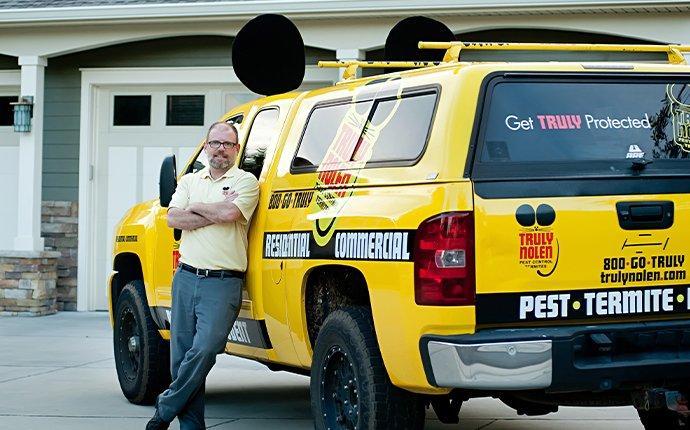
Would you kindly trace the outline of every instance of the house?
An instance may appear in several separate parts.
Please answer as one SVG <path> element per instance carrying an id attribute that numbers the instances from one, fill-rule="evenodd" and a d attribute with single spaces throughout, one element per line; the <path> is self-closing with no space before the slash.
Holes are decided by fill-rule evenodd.
<path id="1" fill-rule="evenodd" d="M 311 88 L 330 84 L 338 79 L 338 70 L 315 68 L 317 59 L 379 59 L 388 30 L 403 17 L 422 14 L 443 21 L 461 40 L 608 43 L 690 43 L 690 1 L 606 1 L 472 0 L 327 0 L 216 0 L 171 2 L 159 0 L 0 0 L 0 187 L 5 203 L 0 212 L 0 313 L 50 314 L 56 307 L 49 293 L 57 288 L 57 308 L 67 310 L 95 310 L 107 308 L 105 284 L 110 271 L 113 228 L 126 209 L 138 201 L 157 197 L 158 172 L 162 158 L 173 152 L 182 164 L 203 136 L 205 127 L 234 105 L 257 97 L 241 85 L 231 66 L 232 38 L 246 21 L 262 13 L 280 13 L 292 18 L 302 33 L 306 47 L 308 65 L 303 88 Z M 30 132 L 14 132 L 11 103 L 21 96 L 33 97 L 33 118 Z M 38 270 L 49 274 L 41 278 L 30 274 Z"/>

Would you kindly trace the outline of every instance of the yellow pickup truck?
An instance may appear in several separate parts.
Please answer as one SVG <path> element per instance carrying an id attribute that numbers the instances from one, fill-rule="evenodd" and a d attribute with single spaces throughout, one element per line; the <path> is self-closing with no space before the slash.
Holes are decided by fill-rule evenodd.
<path id="1" fill-rule="evenodd" d="M 685 264 L 690 242 L 690 69 L 675 46 L 481 45 L 446 41 L 420 46 L 439 49 L 443 58 L 435 63 L 337 63 L 348 75 L 360 67 L 406 69 L 362 78 L 352 77 L 324 89 L 271 95 L 234 108 L 221 119 L 237 125 L 242 146 L 238 165 L 260 179 L 260 200 L 249 231 L 249 263 L 241 312 L 228 338 L 227 353 L 259 361 L 270 368 L 311 375 L 311 396 L 316 428 L 423 428 L 426 407 L 431 406 L 443 422 L 457 422 L 461 402 L 474 397 L 495 396 L 522 414 L 537 415 L 556 411 L 559 405 L 600 406 L 635 405 L 647 430 L 682 428 L 681 410 L 690 382 L 690 285 Z M 201 169 L 206 163 L 201 143 L 178 176 L 171 157 L 161 167 L 161 198 L 132 207 L 117 227 L 115 244 L 109 298 L 118 376 L 124 395 L 133 403 L 149 403 L 169 381 L 168 347 L 172 276 L 179 256 L 174 232 L 166 226 L 166 209 L 177 177 Z M 669 56 L 666 63 L 509 62 L 499 63 L 464 62 L 457 55 L 470 49 L 653 52 Z"/>

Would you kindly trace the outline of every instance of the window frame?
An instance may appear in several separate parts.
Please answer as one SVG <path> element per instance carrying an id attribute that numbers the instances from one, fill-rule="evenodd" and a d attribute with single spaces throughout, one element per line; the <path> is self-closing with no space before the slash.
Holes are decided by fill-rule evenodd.
<path id="1" fill-rule="evenodd" d="M 241 153 L 238 154 L 237 168 L 244 170 L 243 165 L 244 157 L 257 117 L 263 112 L 271 110 L 277 111 L 276 124 L 280 124 L 280 107 L 277 105 L 272 105 L 268 106 L 264 106 L 256 112 L 256 113 L 252 118 L 251 124 L 247 132 L 247 133 Z M 278 127 L 278 134 L 273 144 L 273 149 L 270 160 L 268 158 L 268 163 L 269 165 L 275 153 L 275 148 L 278 143 L 277 138 L 280 134 L 280 127 Z M 259 179 L 265 172 L 265 168 L 267 161 L 267 157 L 265 157 L 259 173 Z M 265 153 L 269 154 L 269 147 Z"/>
<path id="2" fill-rule="evenodd" d="M 690 78 L 687 74 L 673 73 L 607 72 L 495 72 L 486 76 L 480 90 L 471 140 L 463 177 L 470 178 L 476 182 L 515 181 L 527 182 L 532 181 L 582 180 L 595 179 L 626 179 L 633 175 L 614 175 L 604 172 L 606 166 L 614 165 L 622 169 L 629 168 L 631 160 L 624 160 L 567 161 L 555 162 L 531 161 L 525 162 L 481 162 L 481 155 L 484 150 L 487 124 L 494 88 L 501 83 L 552 83 L 556 82 L 573 83 L 662 83 L 675 80 L 690 82 Z M 688 177 L 689 173 L 669 171 L 660 171 L 653 165 L 636 175 L 649 178 L 672 177 Z M 573 173 L 572 167 L 579 164 L 582 168 Z M 527 168 L 533 173 L 529 176 L 521 173 Z M 672 160 L 655 160 L 655 165 L 661 163 Z M 570 167 L 570 173 L 562 174 L 563 170 L 567 172 Z M 549 168 L 543 168 L 545 164 L 549 164 Z"/>
<path id="3" fill-rule="evenodd" d="M 431 84 L 405 88 L 401 92 L 401 98 L 410 98 L 430 94 L 435 94 L 436 96 L 430 120 L 427 129 L 425 141 L 418 156 L 413 159 L 409 159 L 378 161 L 367 161 L 363 167 L 356 170 L 375 168 L 402 167 L 409 167 L 418 164 L 425 154 L 428 147 L 437 113 L 439 103 L 442 93 L 442 86 L 439 84 Z M 303 143 L 307 128 L 315 110 L 326 107 L 338 106 L 352 103 L 353 99 L 350 97 L 318 102 L 311 109 L 303 127 L 298 144 L 290 163 L 290 174 L 296 174 L 313 173 L 319 171 L 319 165 L 309 166 L 295 166 L 295 160 Z M 375 108 L 380 101 L 394 100 L 396 96 L 387 96 L 378 98 L 371 97 L 358 100 L 358 102 L 364 102 L 373 101 L 373 108 L 369 115 L 370 116 L 376 112 Z M 327 171 L 352 170 L 350 169 L 331 169 Z"/>

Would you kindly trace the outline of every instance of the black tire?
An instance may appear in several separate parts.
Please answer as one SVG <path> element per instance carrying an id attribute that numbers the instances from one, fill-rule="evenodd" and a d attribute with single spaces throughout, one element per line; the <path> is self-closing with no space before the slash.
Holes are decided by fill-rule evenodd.
<path id="1" fill-rule="evenodd" d="M 143 281 L 136 280 L 128 283 L 121 292 L 117 301 L 114 322 L 114 355 L 118 378 L 122 392 L 131 403 L 143 405 L 153 404 L 157 395 L 169 386 L 171 380 L 170 371 L 170 356 L 169 343 L 160 337 L 156 324 L 152 317 L 147 303 Z"/>
<path id="2" fill-rule="evenodd" d="M 638 414 L 641 422 L 646 430 L 667 430 L 690 429 L 681 419 L 681 415 L 679 413 L 666 409 L 659 409 L 650 411 L 638 410 Z"/>
<path id="3" fill-rule="evenodd" d="M 317 338 L 312 364 L 310 385 L 312 410 L 317 430 L 333 429 L 400 429 L 419 430 L 424 428 L 425 407 L 421 396 L 398 388 L 391 383 L 383 363 L 377 342 L 370 310 L 358 307 L 351 307 L 335 311 L 326 318 Z"/>

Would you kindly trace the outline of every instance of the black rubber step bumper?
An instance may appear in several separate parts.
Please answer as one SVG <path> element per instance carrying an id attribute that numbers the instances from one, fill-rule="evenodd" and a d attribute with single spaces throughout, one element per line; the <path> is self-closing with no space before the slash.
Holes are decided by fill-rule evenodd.
<path id="1" fill-rule="evenodd" d="M 550 393 L 639 389 L 648 386 L 690 386 L 690 321 L 654 322 L 574 326 L 551 328 L 524 328 L 483 330 L 471 335 L 440 336 L 428 335 L 420 338 L 420 350 L 428 382 L 433 386 L 482 390 L 523 390 L 542 389 Z"/>

